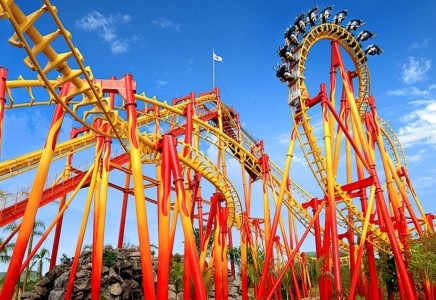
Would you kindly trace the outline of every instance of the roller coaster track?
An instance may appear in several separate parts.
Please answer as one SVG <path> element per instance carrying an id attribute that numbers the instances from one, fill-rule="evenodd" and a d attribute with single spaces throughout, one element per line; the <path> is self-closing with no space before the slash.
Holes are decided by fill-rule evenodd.
<path id="1" fill-rule="evenodd" d="M 306 67 L 307 57 L 311 47 L 318 42 L 325 39 L 335 41 L 345 50 L 354 63 L 356 76 L 358 79 L 358 95 L 355 100 L 356 107 L 361 120 L 363 121 L 368 111 L 368 99 L 370 99 L 370 78 L 367 63 L 367 58 L 359 43 L 355 38 L 353 34 L 341 26 L 333 23 L 324 23 L 314 27 L 306 34 L 298 47 L 294 50 L 298 61 L 294 68 L 297 75 L 295 83 L 291 84 L 298 88 L 290 89 L 290 105 L 293 109 L 292 113 L 294 121 L 294 125 L 298 128 L 297 133 L 304 155 L 313 174 L 324 193 L 327 193 L 327 178 L 326 163 L 323 151 L 318 144 L 318 139 L 313 133 L 315 129 L 310 123 L 311 117 L 307 114 L 312 104 L 306 87 L 304 74 Z M 382 136 L 388 142 L 394 160 L 406 168 L 405 156 L 397 137 L 392 129 L 385 121 L 378 117 L 377 120 L 380 126 Z M 336 182 L 334 186 L 337 195 L 347 206 L 352 212 L 355 218 L 355 223 L 359 223 L 362 225 L 356 227 L 355 224 L 348 224 L 353 226 L 357 234 L 361 234 L 365 216 L 353 203 L 348 191 L 343 190 L 340 184 Z M 389 252 L 390 244 L 387 234 L 373 224 L 370 224 L 370 231 L 380 239 L 374 244 L 379 248 Z M 339 216 L 345 222 L 347 222 L 347 217 L 341 214 L 341 210 L 338 209 Z M 297 89 L 299 97 L 293 96 L 292 91 Z"/>
<path id="2" fill-rule="evenodd" d="M 89 111 L 104 113 L 106 120 L 110 123 L 116 137 L 125 148 L 126 125 L 115 112 L 109 109 L 106 103 L 102 101 L 101 86 L 93 78 L 90 68 L 83 65 L 83 58 L 78 49 L 74 47 L 69 33 L 63 26 L 56 13 L 56 8 L 51 6 L 47 0 L 40 9 L 27 16 L 21 10 L 14 2 L 6 3 L 2 2 L 2 6 L 16 32 L 10 39 L 10 43 L 15 46 L 24 48 L 29 55 L 23 61 L 32 70 L 38 72 L 38 82 L 49 90 L 50 102 L 60 103 L 68 113 L 84 126 L 99 134 L 108 135 L 93 127 L 85 122 L 85 116 L 81 117 L 75 113 L 77 107 L 90 106 L 94 107 Z M 45 13 L 49 13 L 58 27 L 55 32 L 42 36 L 33 24 Z M 255 171 L 258 167 L 255 159 L 246 152 L 237 150 L 235 144 L 228 145 L 241 156 L 240 161 L 250 170 Z M 41 103 L 35 101 L 30 87 L 39 85 L 36 81 L 25 82 L 20 80 L 9 85 L 14 87 L 25 86 L 30 96 L 30 101 L 28 105 L 33 106 Z M 64 39 L 69 51 L 58 54 L 50 44 L 56 39 L 61 37 Z M 65 82 L 71 82 L 74 86 L 67 95 L 61 98 L 56 89 L 62 86 Z M 38 153 L 34 153 L 31 157 L 23 157 L 16 163 L 31 165 L 31 160 L 38 161 Z M 159 116 L 163 119 L 169 118 L 172 107 L 168 106 L 163 110 L 159 110 Z M 68 106 L 69 100 L 80 94 L 86 96 L 81 100 L 75 102 L 73 110 Z M 55 69 L 62 74 L 54 82 L 46 76 Z M 163 105 L 157 101 L 136 94 L 137 99 L 145 101 L 155 105 Z M 37 59 L 38 54 L 46 55 L 47 63 L 43 69 Z M 296 210 L 301 213 L 300 221 L 308 220 L 308 214 L 300 207 Z M 25 104 L 15 104 L 8 88 L 7 93 L 11 100 L 11 106 L 25 106 Z M 151 123 L 154 116 L 142 119 L 143 124 Z M 304 193 L 299 185 L 293 184 L 300 193 Z M 77 64 L 78 69 L 71 69 L 69 65 Z M 32 41 L 33 47 L 29 43 L 24 34 Z M 244 134 L 244 141 L 251 140 Z M 296 201 L 290 207 L 298 206 Z M 55 158 L 63 157 L 56 154 Z M 67 156 L 67 151 L 61 152 Z M 8 165 L 9 169 L 12 173 L 12 168 Z M 253 146 L 251 141 L 249 147 Z"/>
<path id="3" fill-rule="evenodd" d="M 299 143 L 308 165 L 330 207 L 324 213 L 332 220 L 341 220 L 359 236 L 365 236 L 368 229 L 372 238 L 367 240 L 381 250 L 392 253 L 406 283 L 409 296 L 413 294 L 401 252 L 407 242 L 400 237 L 413 231 L 419 235 L 423 235 L 423 227 L 429 228 L 426 217 L 411 187 L 412 195 L 421 213 L 421 219 L 417 218 L 410 204 L 407 193 L 409 184 L 404 152 L 394 131 L 384 120 L 377 116 L 373 98 L 370 92 L 370 80 L 366 52 L 361 47 L 361 41 L 355 38 L 350 28 L 357 24 L 362 25 L 361 20 L 352 20 L 346 28 L 340 25 L 340 21 L 326 22 L 333 8 L 328 7 L 321 13 L 323 20 L 320 25 L 315 25 L 317 6 L 307 16 L 303 13 L 298 17 L 293 25 L 285 31 L 285 46 L 278 51 L 283 63 L 277 69 L 277 77 L 289 87 L 289 102 Z M 305 73 L 310 49 L 321 40 L 328 40 L 331 44 L 330 86 L 328 91 L 325 83 L 321 84 L 319 93 L 311 97 L 307 86 Z M 336 242 L 337 225 L 326 220 L 327 225 L 331 228 L 335 285 L 336 290 L 341 290 L 338 249 Z M 370 221 L 370 210 L 365 211 L 365 199 L 369 193 L 371 202 L 376 200 L 378 221 Z M 311 119 L 316 106 L 320 107 L 323 135 L 319 134 Z M 401 223 L 406 220 L 399 207 L 406 207 L 414 226 L 405 228 Z M 344 50 L 352 62 L 354 70 L 347 70 L 340 50 Z M 338 172 L 341 155 L 344 160 L 346 179 L 344 184 L 340 183 L 344 176 Z M 336 102 L 337 76 L 342 87 L 341 104 Z M 353 198 L 361 198 L 362 211 L 353 203 Z M 393 208 L 393 217 L 388 213 L 385 201 Z M 340 15 L 346 16 L 346 10 L 336 14 L 335 19 Z M 353 78 L 357 78 L 358 84 L 355 90 L 353 83 Z M 314 25 L 307 33 L 305 24 Z M 391 223 L 393 218 L 397 221 L 395 228 Z M 341 153 L 341 144 L 344 139 L 345 144 Z M 356 167 L 352 166 L 351 161 L 356 160 Z M 378 171 L 376 164 L 383 166 Z M 382 185 L 387 192 L 383 194 Z M 387 150 L 384 143 L 388 144 Z"/>
<path id="4" fill-rule="evenodd" d="M 248 152 L 256 148 L 256 143 L 246 130 L 242 133 L 242 142 L 243 146 L 230 136 L 224 136 L 215 128 L 208 125 L 207 122 L 216 117 L 216 107 L 210 107 L 208 113 L 203 116 L 199 116 L 197 123 L 214 132 L 210 134 L 205 134 L 203 138 L 208 139 L 210 143 L 214 143 L 211 137 L 219 137 L 224 145 L 229 149 L 228 153 L 239 159 L 253 176 L 261 177 L 261 170 L 258 163 L 258 157 Z M 5 179 L 37 167 L 41 157 L 42 149 L 37 151 L 0 163 L 0 179 Z M 67 156 L 71 151 L 77 152 L 95 145 L 95 134 L 86 134 L 71 140 L 60 143 L 56 146 L 55 153 L 52 160 L 56 160 Z M 183 111 L 186 106 L 186 102 L 170 107 L 159 101 L 152 100 L 149 104 L 158 106 L 160 108 L 158 114 L 161 121 L 165 121 L 174 120 L 174 116 L 183 116 Z M 286 202 L 289 209 L 293 209 L 299 221 L 305 225 L 309 222 L 310 218 L 305 209 L 289 194 Z M 138 127 L 143 127 L 156 121 L 156 115 L 144 114 L 138 118 Z M 292 181 L 291 189 L 301 196 L 303 200 L 307 201 L 312 198 L 309 194 L 296 183 Z M 209 103 L 216 105 L 216 99 L 214 95 L 199 96 L 195 101 L 197 105 L 203 105 Z M 276 184 L 280 181 L 283 175 L 281 170 L 270 160 Z M 233 123 L 229 123 L 227 129 L 231 131 L 237 130 L 237 124 Z M 183 130 L 184 123 L 175 119 L 174 124 Z M 151 99 L 136 94 L 136 98 L 145 102 Z M 25 80 L 20 80 L 21 86 L 28 86 Z M 31 106 L 33 103 L 20 103 L 20 106 Z M 240 214 L 240 201 L 238 200 L 236 205 Z M 18 87 L 17 83 L 12 82 L 8 85 Z M 228 122 L 235 121 L 229 117 Z M 173 130 L 173 134 L 177 130 Z M 21 216 L 21 213 L 16 216 Z"/>
<path id="5" fill-rule="evenodd" d="M 377 116 L 370 91 L 370 78 L 365 50 L 351 32 L 338 24 L 324 22 L 301 34 L 302 40 L 291 49 L 294 62 L 288 65 L 294 78 L 288 82 L 290 106 L 295 130 L 290 143 L 297 139 L 320 190 L 316 199 L 285 174 L 291 160 L 283 170 L 268 158 L 266 163 L 262 146 L 241 125 L 236 111 L 222 103 L 218 88 L 195 97 L 194 93 L 168 103 L 137 93 L 136 83 L 129 74 L 120 79 L 96 79 L 78 49 L 74 46 L 69 32 L 60 21 L 55 7 L 46 0 L 40 9 L 26 15 L 13 0 L 0 0 L 0 17 L 9 20 L 15 32 L 9 40 L 10 44 L 26 51 L 25 65 L 37 74 L 37 79 L 27 80 L 20 76 L 17 80 L 5 80 L 4 93 L 10 101 L 5 107 L 6 99 L 0 93 L 1 126 L 4 110 L 26 109 L 44 106 L 62 107 L 63 111 L 83 126 L 71 139 L 57 143 L 51 127 L 47 138 L 52 153 L 45 148 L 0 162 L 0 182 L 38 168 L 32 190 L 14 198 L 3 197 L 0 206 L 0 228 L 23 217 L 17 245 L 0 297 L 11 297 L 19 274 L 30 232 L 26 233 L 33 223 L 38 209 L 79 189 L 88 188 L 91 196 L 99 183 L 104 191 L 104 179 L 111 170 L 121 170 L 134 179 L 134 190 L 106 183 L 106 189 L 114 186 L 135 198 L 142 267 L 144 298 L 155 298 L 149 237 L 147 230 L 144 200 L 156 203 L 159 216 L 159 246 L 165 249 L 159 258 L 158 299 L 165 298 L 168 281 L 168 258 L 170 227 L 174 238 L 174 225 L 165 209 L 172 208 L 174 221 L 180 215 L 185 239 L 185 250 L 195 288 L 193 292 L 198 299 L 205 299 L 205 288 L 202 276 L 206 251 L 202 243 L 208 243 L 212 224 L 218 229 L 213 238 L 214 253 L 210 258 L 219 273 L 216 291 L 227 279 L 227 229 L 235 228 L 241 232 L 242 242 L 256 248 L 252 235 L 261 238 L 266 257 L 260 281 L 258 298 L 263 299 L 266 282 L 275 280 L 268 268 L 275 255 L 282 265 L 302 260 L 297 242 L 289 249 L 286 234 L 282 231 L 284 245 L 276 232 L 282 200 L 288 211 L 306 228 L 303 239 L 311 231 L 317 239 L 325 238 L 320 253 L 326 254 L 327 262 L 332 252 L 335 289 L 340 292 L 339 263 L 353 265 L 354 243 L 345 243 L 336 231 L 338 226 L 344 228 L 350 242 L 350 235 L 359 237 L 373 255 L 373 248 L 394 255 L 406 287 L 408 283 L 401 253 L 404 249 L 405 235 L 431 229 L 409 181 L 404 151 L 394 131 L 384 120 Z M 205 141 L 208 147 L 213 146 L 224 159 L 233 158 L 242 166 L 251 183 L 264 180 L 267 172 L 272 178 L 263 184 L 264 206 L 268 202 L 271 193 L 278 212 L 270 226 L 269 213 L 265 211 L 264 230 L 245 213 L 247 209 L 240 198 L 241 192 L 228 177 L 220 159 L 217 164 L 204 153 L 204 144 L 199 141 Z M 329 100 L 323 85 L 319 94 L 311 99 L 306 83 L 305 72 L 310 48 L 322 40 L 330 40 L 332 44 L 332 69 L 339 69 L 343 87 L 342 104 L 338 115 L 334 110 L 336 79 L 332 80 Z M 78 170 L 67 164 L 63 174 L 50 187 L 43 187 L 39 175 L 41 162 L 50 159 L 49 163 L 86 150 L 95 147 L 95 161 L 89 168 Z M 94 241 L 96 254 L 93 263 L 93 282 L 100 282 L 102 248 L 105 216 L 98 214 L 106 208 L 95 205 Z M 338 175 L 341 140 L 348 140 L 347 161 L 353 154 L 359 179 L 348 178 L 343 184 Z M 193 218 L 184 205 L 190 203 L 194 212 L 196 200 L 200 198 L 197 217 L 200 229 L 207 222 L 198 259 L 193 242 Z M 195 173 L 209 182 L 216 192 L 209 202 L 196 194 L 200 185 L 189 177 Z M 320 145 L 316 127 L 311 120 L 312 108 L 321 103 L 324 147 Z M 380 185 L 381 177 L 374 168 L 376 159 L 374 148 L 377 143 L 380 149 L 380 155 L 387 181 Z M 55 29 L 43 35 L 36 26 L 41 18 L 50 19 Z M 339 46 L 346 51 L 356 69 L 351 72 L 346 72 L 339 50 Z M 109 158 L 110 146 L 103 146 L 103 140 L 116 142 L 124 151 Z M 377 203 L 377 212 L 367 208 L 358 209 L 353 198 Z M 157 200 L 144 196 L 144 183 L 148 179 L 157 192 Z M 141 167 L 148 164 L 156 166 L 157 179 L 146 178 Z M 388 191 L 387 202 L 392 205 L 394 214 L 380 212 L 384 203 L 383 190 Z M 416 218 L 408 198 L 414 197 L 423 218 Z M 407 209 L 414 226 L 408 227 L 398 213 Z M 69 299 L 73 287 L 75 257 L 66 293 Z M 24 101 L 15 95 L 14 89 L 24 89 L 28 96 Z M 311 216 L 306 208 L 314 204 L 322 206 Z M 93 286 L 92 297 L 98 299 L 100 284 Z M 354 96 L 353 77 L 358 79 L 357 96 Z M 122 105 L 114 107 L 114 96 L 122 98 Z M 206 217 L 201 215 L 201 204 L 209 207 Z M 318 224 L 321 211 L 325 216 L 325 227 Z M 76 251 L 77 258 L 82 245 L 78 241 Z M 191 280 L 186 280 L 184 289 L 189 289 Z M 323 270 L 327 273 L 331 271 L 326 263 Z M 177 196 L 171 201 L 170 191 Z M 270 297 L 276 288 L 270 287 Z M 270 168 L 265 172 L 262 163 Z M 363 246 L 356 251 L 363 254 Z M 243 190 L 245 200 L 250 198 Z M 389 145 L 386 150 L 382 141 Z"/>

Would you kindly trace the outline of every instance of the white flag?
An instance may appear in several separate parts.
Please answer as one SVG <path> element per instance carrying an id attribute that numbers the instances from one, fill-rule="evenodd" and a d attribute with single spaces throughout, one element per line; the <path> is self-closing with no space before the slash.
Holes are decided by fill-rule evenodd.
<path id="1" fill-rule="evenodd" d="M 214 53 L 213 54 L 213 58 L 215 61 L 222 62 L 223 60 L 223 58 L 222 57 L 217 55 Z"/>

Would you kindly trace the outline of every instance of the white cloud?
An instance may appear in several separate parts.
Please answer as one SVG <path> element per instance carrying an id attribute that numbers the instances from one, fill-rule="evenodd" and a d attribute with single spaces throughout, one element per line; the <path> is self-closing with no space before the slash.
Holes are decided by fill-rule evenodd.
<path id="1" fill-rule="evenodd" d="M 430 46 L 429 39 L 424 39 L 423 41 L 419 42 L 414 42 L 410 45 L 410 49 L 413 50 L 419 49 L 422 48 L 428 48 Z"/>
<path id="2" fill-rule="evenodd" d="M 132 19 L 130 15 L 126 14 L 114 14 L 104 15 L 97 11 L 93 11 L 84 17 L 76 21 L 76 25 L 83 30 L 91 32 L 96 32 L 99 37 L 104 41 L 110 43 L 110 49 L 113 54 L 118 54 L 123 53 L 128 51 L 129 47 L 129 43 L 125 40 L 119 37 L 117 33 L 117 27 L 119 24 L 131 22 Z"/>
<path id="3" fill-rule="evenodd" d="M 427 89 L 422 89 L 424 90 L 419 89 L 416 87 L 408 87 L 395 90 L 390 90 L 386 93 L 389 95 L 394 96 L 419 96 L 424 97 L 422 96 L 427 96 L 430 94 L 430 90 L 434 88 L 434 87 L 431 86 Z"/>
<path id="4" fill-rule="evenodd" d="M 111 45 L 111 49 L 112 53 L 117 54 L 123 53 L 128 51 L 129 45 L 127 42 L 119 40 L 114 40 Z"/>
<path id="5" fill-rule="evenodd" d="M 161 28 L 166 29 L 174 29 L 179 32 L 180 32 L 180 23 L 176 23 L 172 21 L 165 18 L 160 18 L 152 21 L 152 24 Z"/>
<path id="6" fill-rule="evenodd" d="M 407 124 L 399 129 L 398 134 L 400 140 L 404 148 L 413 146 L 419 143 L 420 144 L 436 146 L 436 100 L 431 100 L 427 101 L 417 101 L 409 103 L 410 106 L 415 106 L 415 108 L 407 115 L 402 118 L 403 123 Z"/>
<path id="7" fill-rule="evenodd" d="M 278 144 L 282 144 L 286 145 L 289 144 L 290 139 L 290 135 L 289 133 L 285 133 L 283 134 L 278 135 L 280 136 L 275 137 L 275 141 L 276 140 Z"/>
<path id="8" fill-rule="evenodd" d="M 406 158 L 407 163 L 417 163 L 423 161 L 424 157 L 426 153 L 426 152 L 423 148 L 416 153 L 417 154 L 411 155 L 407 155 Z"/>
<path id="9" fill-rule="evenodd" d="M 433 192 L 434 183 L 436 180 L 436 178 L 433 176 L 419 176 L 421 177 L 414 178 L 413 183 L 415 189 L 418 190 L 419 190 L 423 193 L 429 192 Z"/>
<path id="10" fill-rule="evenodd" d="M 425 79 L 427 74 L 431 68 L 431 59 L 425 58 L 425 57 L 418 59 L 410 55 L 407 62 L 406 62 L 401 65 L 402 71 L 402 81 L 408 84 L 419 82 Z"/>
<path id="11" fill-rule="evenodd" d="M 165 87 L 168 83 L 167 81 L 161 80 L 157 80 L 157 89 L 159 89 Z"/>

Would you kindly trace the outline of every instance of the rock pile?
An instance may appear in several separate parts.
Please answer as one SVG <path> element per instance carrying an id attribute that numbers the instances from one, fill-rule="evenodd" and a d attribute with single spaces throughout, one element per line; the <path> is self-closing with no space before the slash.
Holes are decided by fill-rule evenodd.
<path id="1" fill-rule="evenodd" d="M 104 251 L 101 284 L 100 288 L 101 292 L 100 299 L 115 299 L 119 300 L 130 299 L 143 299 L 141 266 L 139 249 L 135 247 L 120 249 L 114 249 L 111 247 L 106 247 Z M 34 287 L 33 291 L 25 292 L 21 294 L 21 299 L 26 300 L 57 300 L 64 299 L 69 277 L 71 267 L 71 263 L 57 266 L 45 275 Z M 72 299 L 78 300 L 91 298 L 91 283 L 92 255 L 91 251 L 83 250 L 79 259 L 79 264 L 74 285 Z M 238 278 L 234 279 L 233 276 L 229 275 L 229 299 L 241 299 L 241 282 Z M 183 291 L 177 294 L 174 285 L 170 282 L 168 287 L 169 293 L 169 299 L 174 300 L 183 299 Z M 153 258 L 154 276 L 154 282 L 157 283 L 157 260 Z M 215 293 L 213 284 L 209 292 L 209 299 L 214 299 Z"/>

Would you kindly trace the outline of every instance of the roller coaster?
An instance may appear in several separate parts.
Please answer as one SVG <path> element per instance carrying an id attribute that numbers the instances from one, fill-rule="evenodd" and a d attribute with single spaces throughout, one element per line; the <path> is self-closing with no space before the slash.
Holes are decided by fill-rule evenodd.
<path id="1" fill-rule="evenodd" d="M 288 101 L 293 125 L 284 166 L 280 167 L 268 157 L 262 140 L 256 140 L 242 127 L 238 113 L 223 101 L 218 88 L 197 95 L 193 93 L 167 102 L 137 92 L 137 83 L 130 73 L 121 78 L 96 79 L 59 17 L 56 8 L 47 0 L 31 13 L 25 13 L 13 0 L 0 0 L 0 16 L 11 24 L 14 32 L 8 42 L 25 54 L 24 63 L 36 76 L 31 79 L 8 79 L 8 69 L 0 67 L 0 139 L 3 135 L 4 116 L 20 109 L 32 110 L 44 106 L 53 110 L 44 148 L 0 162 L 0 180 L 4 183 L 33 177 L 29 189 L 18 193 L 3 191 L 0 204 L 0 226 L 4 227 L 14 222 L 18 225 L 2 243 L 0 249 L 13 242 L 14 246 L 1 293 L 0 299 L 11 299 L 20 275 L 48 237 L 52 237 L 50 270 L 56 266 L 59 246 L 66 239 L 75 241 L 75 249 L 65 299 L 71 299 L 80 256 L 87 231 L 92 235 L 92 280 L 91 299 L 100 299 L 105 234 L 118 232 L 117 248 L 123 247 L 126 227 L 130 221 L 136 227 L 140 254 L 144 299 L 168 299 L 169 271 L 177 233 L 184 236 L 184 299 L 208 299 L 207 282 L 214 281 L 215 299 L 228 299 L 228 275 L 240 276 L 242 283 L 242 299 L 247 299 L 253 286 L 255 299 L 282 299 L 281 290 L 290 290 L 293 300 L 318 296 L 322 299 L 343 299 L 344 293 L 341 270 L 344 266 L 350 270 L 348 298 L 381 299 L 376 262 L 381 252 L 394 257 L 398 281 L 407 299 L 418 299 L 415 284 L 407 270 L 405 252 L 410 238 L 433 233 L 433 215 L 425 213 L 409 179 L 404 151 L 393 129 L 377 115 L 367 63 L 368 56 L 381 53 L 381 48 L 371 44 L 365 51 L 361 45 L 373 35 L 367 31 L 355 36 L 354 32 L 361 24 L 358 19 L 341 26 L 347 14 L 344 10 L 331 19 L 331 7 L 318 12 L 318 7 L 297 16 L 293 25 L 285 31 L 284 44 L 278 52 L 282 62 L 276 67 L 277 76 L 289 89 Z M 308 55 L 312 47 L 325 39 L 329 41 L 331 58 L 328 83 L 321 83 L 317 90 L 306 76 Z M 317 185 L 308 192 L 289 176 L 296 144 L 299 144 Z M 26 253 L 37 215 L 53 205 L 58 212 L 50 214 L 49 225 L 30 251 Z M 235 271 L 234 260 L 227 258 L 237 239 L 241 251 L 239 275 Z M 310 281 L 308 260 L 319 261 L 321 271 L 316 283 Z M 81 223 L 71 217 L 68 208 L 76 202 L 81 203 Z M 316 257 L 308 257 L 300 248 L 312 237 Z M 42 17 L 52 23 L 53 32 L 40 32 L 37 21 Z M 78 227 L 77 236 L 62 237 L 67 223 Z M 119 222 L 109 222 L 109 205 L 118 207 Z M 153 273 L 152 244 L 157 246 L 157 279 Z M 248 264 L 253 264 L 260 277 L 254 282 L 248 275 Z M 63 121 L 68 114 L 79 127 L 64 128 Z M 257 218 L 251 214 L 254 205 L 263 207 L 263 218 Z M 51 167 L 63 161 L 61 172 L 54 180 Z M 228 163 L 237 164 L 239 175 L 229 174 Z M 59 140 L 60 129 L 70 131 L 70 139 Z M 84 156 L 90 163 L 84 167 L 77 166 Z M 135 208 L 128 212 L 129 201 Z M 4 147 L 10 141 L 1 138 Z M 425 296 L 432 297 L 429 289 Z"/>

